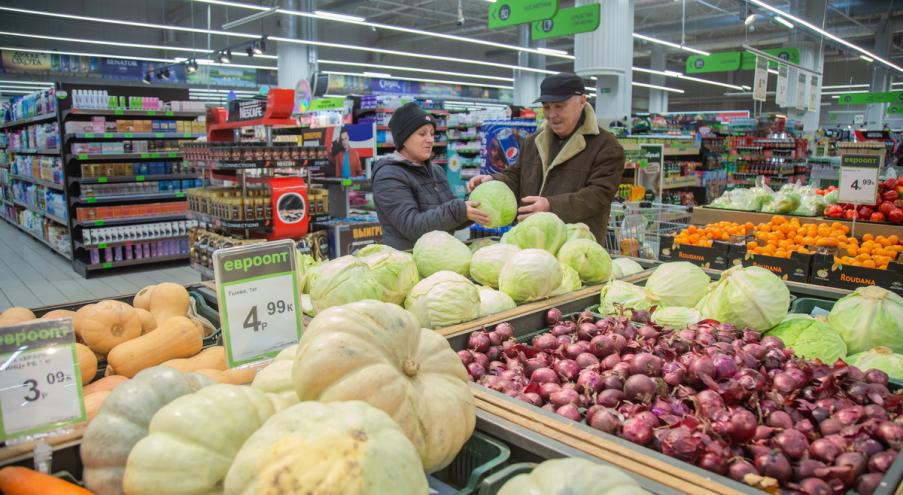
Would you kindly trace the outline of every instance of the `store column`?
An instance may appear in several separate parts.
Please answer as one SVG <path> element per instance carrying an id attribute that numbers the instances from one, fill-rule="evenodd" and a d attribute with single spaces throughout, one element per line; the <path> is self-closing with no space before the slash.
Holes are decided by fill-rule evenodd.
<path id="1" fill-rule="evenodd" d="M 514 73 L 514 104 L 520 106 L 528 107 L 536 105 L 532 102 L 540 95 L 540 84 L 545 75 L 531 71 L 516 70 Z M 545 57 L 541 55 L 533 54 L 526 52 L 518 52 L 518 65 L 521 66 L 545 69 Z M 530 47 L 530 36 L 531 26 L 530 23 L 519 25 L 519 45 L 525 47 Z M 535 44 L 541 47 L 545 47 L 545 41 L 540 41 Z"/>
<path id="2" fill-rule="evenodd" d="M 597 94 L 595 111 L 602 125 L 608 128 L 613 121 L 620 121 L 627 125 L 631 114 L 632 96 L 633 35 L 634 21 L 634 0 L 577 0 L 576 6 L 599 3 L 601 8 L 601 23 L 598 29 L 590 33 L 582 33 L 575 36 L 575 72 L 585 78 L 596 77 Z"/>
<path id="3" fill-rule="evenodd" d="M 649 88 L 649 112 L 660 114 L 668 111 L 668 92 L 661 90 Z M 651 55 L 651 69 L 661 71 L 667 71 L 666 56 L 666 52 L 663 46 L 659 45 L 653 45 Z M 665 76 L 661 75 L 650 75 L 650 83 L 656 85 L 665 86 Z"/>
<path id="4" fill-rule="evenodd" d="M 811 40 L 811 36 L 798 28 L 791 37 L 791 44 L 798 48 L 800 53 L 800 65 L 819 73 L 823 73 L 824 61 L 824 52 L 820 44 Z M 814 133 L 819 127 L 821 94 L 824 75 L 822 75 L 814 89 L 810 86 L 809 91 L 815 90 L 817 93 L 815 101 L 818 102 L 814 111 L 788 109 L 788 113 L 795 118 L 803 122 L 804 133 Z M 817 26 L 821 26 L 826 16 L 827 0 L 798 0 L 793 4 L 794 10 L 800 17 L 805 19 Z"/>
<path id="5" fill-rule="evenodd" d="M 890 49 L 892 42 L 892 27 L 887 17 L 884 17 L 880 23 L 875 36 L 874 53 L 879 56 L 887 60 L 890 60 Z M 869 70 L 871 74 L 869 91 L 874 92 L 886 92 L 891 91 L 891 77 L 884 65 L 877 63 L 870 63 Z M 866 116 L 867 129 L 878 129 L 882 128 L 885 121 L 886 103 L 877 103 L 867 105 Z"/>
<path id="6" fill-rule="evenodd" d="M 277 62 L 279 87 L 294 89 L 300 80 L 305 80 L 309 81 L 317 69 L 317 47 L 312 45 L 302 45 L 290 43 L 281 43 L 278 47 L 278 58 Z M 293 39 L 317 40 L 317 29 L 316 20 L 308 17 L 284 16 L 280 19 L 284 27 L 284 36 Z M 284 8 L 291 10 L 302 10 L 310 12 L 316 9 L 316 0 L 284 0 Z"/>

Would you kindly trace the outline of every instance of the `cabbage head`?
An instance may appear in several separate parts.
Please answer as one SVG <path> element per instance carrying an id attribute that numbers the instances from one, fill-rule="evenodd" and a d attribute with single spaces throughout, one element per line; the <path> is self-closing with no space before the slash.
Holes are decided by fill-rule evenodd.
<path id="1" fill-rule="evenodd" d="M 765 269 L 753 266 L 749 267 L 736 266 L 722 272 L 720 279 L 695 307 L 702 313 L 704 319 L 712 319 L 742 327 L 748 327 L 763 332 L 780 323 L 787 314 L 790 298 L 789 290 L 784 282 L 773 273 Z"/>
<path id="2" fill-rule="evenodd" d="M 542 212 L 531 215 L 523 221 L 519 223 L 502 237 L 502 242 L 516 245 L 523 249 L 543 249 L 555 255 L 567 239 L 567 229 L 565 223 L 555 214 L 548 212 Z"/>
<path id="3" fill-rule="evenodd" d="M 903 354 L 895 354 L 887 347 L 880 346 L 870 350 L 848 356 L 845 360 L 847 363 L 858 368 L 864 372 L 870 369 L 877 369 L 886 373 L 891 379 L 898 380 L 903 380 Z"/>
<path id="4" fill-rule="evenodd" d="M 493 228 L 497 228 L 509 225 L 514 221 L 517 215 L 517 200 L 510 188 L 503 182 L 494 180 L 481 183 L 471 193 L 469 199 L 479 203 L 478 209 L 487 215 L 490 219 L 490 224 L 486 227 Z"/>
<path id="5" fill-rule="evenodd" d="M 316 316 L 316 311 L 314 310 L 310 295 L 306 294 L 301 294 L 301 300 L 302 310 L 303 314 L 313 317 Z"/>
<path id="6" fill-rule="evenodd" d="M 833 365 L 837 360 L 845 357 L 847 353 L 847 347 L 840 335 L 829 324 L 807 315 L 799 314 L 789 314 L 777 325 L 765 334 L 780 338 L 784 343 L 786 347 L 791 348 L 797 356 L 807 359 L 817 359 L 826 364 Z"/>
<path id="7" fill-rule="evenodd" d="M 309 280 L 312 276 L 312 272 L 316 272 L 316 267 L 323 263 L 317 261 L 311 256 L 306 254 L 302 254 L 296 251 L 296 263 L 300 289 L 299 289 L 302 293 L 306 293 L 309 291 L 308 284 Z"/>
<path id="8" fill-rule="evenodd" d="M 374 244 L 366 247 L 357 252 L 355 256 L 367 263 L 376 279 L 384 288 L 384 301 L 395 304 L 402 305 L 408 292 L 420 279 L 414 257 L 409 253 L 397 250 L 389 246 Z"/>
<path id="9" fill-rule="evenodd" d="M 658 266 L 650 276 L 645 285 L 647 296 L 652 303 L 658 306 L 671 306 L 694 307 L 706 294 L 712 279 L 698 266 L 686 261 L 665 263 Z"/>
<path id="10" fill-rule="evenodd" d="M 574 239 L 564 243 L 558 252 L 557 257 L 560 262 L 576 270 L 583 282 L 590 283 L 599 283 L 609 279 L 611 272 L 611 258 L 605 249 L 594 240 L 582 239 Z"/>
<path id="11" fill-rule="evenodd" d="M 618 279 L 626 277 L 643 271 L 643 267 L 635 261 L 626 257 L 620 257 L 612 259 L 612 271 L 611 278 Z"/>
<path id="12" fill-rule="evenodd" d="M 570 293 L 580 289 L 582 285 L 579 275 L 576 270 L 565 264 L 560 264 L 563 272 L 562 281 L 558 288 L 556 288 L 549 296 L 556 296 Z"/>
<path id="13" fill-rule="evenodd" d="M 453 236 L 443 231 L 432 231 L 420 237 L 415 244 L 413 250 L 413 256 L 421 277 L 427 277 L 439 271 L 452 271 L 465 276 L 469 275 L 471 256 L 471 251 L 465 244 Z"/>
<path id="14" fill-rule="evenodd" d="M 330 307 L 342 305 L 357 301 L 370 299 L 381 301 L 384 295 L 384 288 L 377 280 L 366 263 L 353 256 L 344 256 L 327 262 L 320 266 L 310 285 L 310 295 L 314 310 L 318 313 Z"/>
<path id="15" fill-rule="evenodd" d="M 548 252 L 540 249 L 523 249 L 515 254 L 502 268 L 499 275 L 499 289 L 511 297 L 517 304 L 547 298 L 561 284 L 563 273 L 560 265 L 556 258 Z"/>
<path id="16" fill-rule="evenodd" d="M 682 329 L 687 327 L 702 320 L 701 314 L 696 310 L 692 308 L 674 306 L 670 307 L 662 307 L 658 308 L 652 313 L 651 318 L 656 324 L 669 327 L 676 329 Z"/>
<path id="17" fill-rule="evenodd" d="M 404 307 L 417 317 L 422 327 L 433 329 L 440 328 L 475 319 L 479 316 L 480 304 L 479 290 L 471 281 L 457 273 L 449 271 L 440 271 L 422 280 L 412 288 L 405 301 Z"/>
<path id="18" fill-rule="evenodd" d="M 471 241 L 467 244 L 472 253 L 474 253 L 481 248 L 489 246 L 498 244 L 498 242 L 492 239 L 493 238 L 479 238 Z"/>
<path id="19" fill-rule="evenodd" d="M 573 223 L 566 224 L 567 234 L 567 239 L 568 241 L 576 239 L 584 239 L 596 241 L 595 237 L 592 233 L 587 225 L 581 222 Z"/>
<path id="20" fill-rule="evenodd" d="M 485 287 L 479 287 L 480 308 L 479 317 L 483 317 L 515 308 L 516 304 L 508 295 L 500 291 Z"/>
<path id="21" fill-rule="evenodd" d="M 498 289 L 498 278 L 502 267 L 521 249 L 516 246 L 508 244 L 496 244 L 478 250 L 473 254 L 470 267 L 470 277 L 479 284 Z"/>
<path id="22" fill-rule="evenodd" d="M 608 283 L 601 291 L 599 312 L 604 315 L 617 314 L 623 309 L 628 310 L 634 309 L 641 310 L 647 310 L 651 308 L 652 304 L 646 297 L 646 293 L 643 288 L 631 283 L 615 280 Z"/>
<path id="23" fill-rule="evenodd" d="M 903 298 L 892 292 L 877 286 L 865 286 L 858 289 L 837 301 L 828 315 L 828 321 L 839 333 L 847 345 L 849 354 L 856 354 L 881 346 L 888 347 L 895 353 L 903 353 Z"/>

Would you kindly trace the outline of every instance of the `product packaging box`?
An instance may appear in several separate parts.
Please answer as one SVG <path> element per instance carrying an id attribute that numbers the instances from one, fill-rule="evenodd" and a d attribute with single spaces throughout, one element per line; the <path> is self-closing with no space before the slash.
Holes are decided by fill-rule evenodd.
<path id="1" fill-rule="evenodd" d="M 661 236 L 660 247 L 659 260 L 664 262 L 681 261 L 687 261 L 705 268 L 723 270 L 729 267 L 729 262 L 732 251 L 738 246 L 716 240 L 711 247 L 703 247 L 685 244 L 678 244 L 674 242 L 674 236 Z"/>
<path id="2" fill-rule="evenodd" d="M 790 258 L 775 257 L 758 254 L 748 253 L 745 246 L 731 246 L 729 266 L 756 266 L 767 269 L 779 276 L 782 280 L 786 280 L 803 283 L 808 283 L 811 271 L 813 255 L 795 252 L 791 253 Z"/>
<path id="3" fill-rule="evenodd" d="M 882 287 L 903 296 L 903 255 L 898 256 L 896 260 L 890 263 L 886 270 L 848 265 L 836 264 L 832 253 L 816 253 L 813 257 L 812 268 L 809 283 L 814 284 L 853 290 L 863 286 L 874 285 Z"/>

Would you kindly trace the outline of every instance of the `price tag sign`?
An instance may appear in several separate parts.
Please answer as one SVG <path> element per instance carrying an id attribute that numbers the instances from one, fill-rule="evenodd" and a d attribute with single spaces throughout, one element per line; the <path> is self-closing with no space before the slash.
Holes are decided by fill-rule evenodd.
<path id="1" fill-rule="evenodd" d="M 294 242 L 288 240 L 216 250 L 214 254 L 214 271 L 218 294 L 219 309 L 228 363 L 230 368 L 274 357 L 281 350 L 299 341 L 303 328 L 299 291 L 296 274 Z"/>
<path id="2" fill-rule="evenodd" d="M 877 155 L 860 155 L 851 154 L 842 156 L 841 161 L 838 201 L 844 203 L 849 203 L 857 205 L 872 205 L 876 203 L 881 161 L 881 157 Z"/>
<path id="3" fill-rule="evenodd" d="M 80 373 L 77 359 L 72 319 L 63 319 L 32 322 L 0 328 L 0 439 L 6 440 L 23 436 L 49 432 L 70 424 L 86 421 Z"/>

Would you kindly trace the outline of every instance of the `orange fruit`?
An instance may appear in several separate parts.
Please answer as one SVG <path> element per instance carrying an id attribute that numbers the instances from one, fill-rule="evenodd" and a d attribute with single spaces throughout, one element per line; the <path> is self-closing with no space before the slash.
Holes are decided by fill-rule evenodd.
<path id="1" fill-rule="evenodd" d="M 863 241 L 872 241 L 874 240 L 874 236 L 870 233 L 867 233 L 862 236 Z"/>

